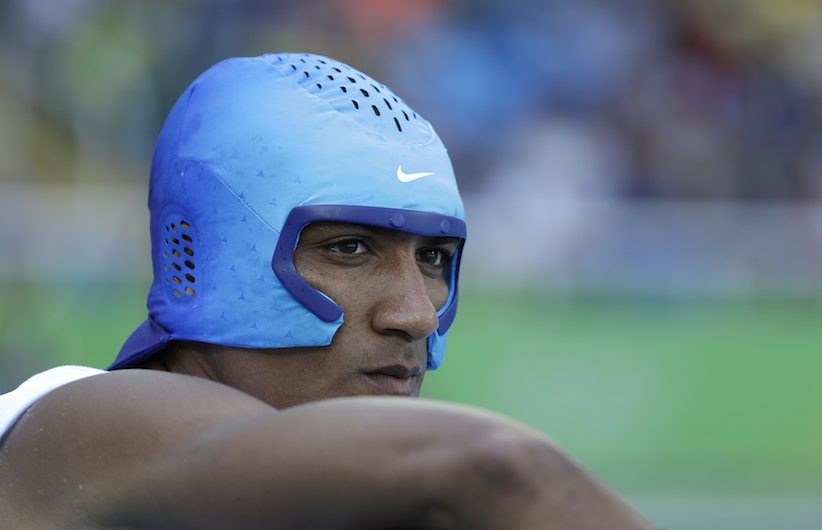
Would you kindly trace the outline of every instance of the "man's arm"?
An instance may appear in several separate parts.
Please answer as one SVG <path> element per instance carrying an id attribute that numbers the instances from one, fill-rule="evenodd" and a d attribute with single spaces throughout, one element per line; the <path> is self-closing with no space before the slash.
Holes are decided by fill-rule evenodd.
<path id="1" fill-rule="evenodd" d="M 410 528 L 441 529 L 649 529 L 637 515 L 536 432 L 497 416 L 464 407 L 392 398 L 357 398 L 330 400 L 279 411 L 236 390 L 206 380 L 159 372 L 131 370 L 98 376 L 58 389 L 36 404 L 11 433 L 0 453 L 0 512 L 13 528 L 107 528 L 230 529 L 261 528 L 359 529 Z"/>

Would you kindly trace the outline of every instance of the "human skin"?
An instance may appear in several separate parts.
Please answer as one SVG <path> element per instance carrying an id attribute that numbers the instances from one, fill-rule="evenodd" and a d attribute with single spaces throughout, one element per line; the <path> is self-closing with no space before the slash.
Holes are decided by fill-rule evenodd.
<path id="1" fill-rule="evenodd" d="M 353 225 L 318 225 L 305 230 L 295 254 L 295 265 L 307 281 L 333 298 L 345 310 L 345 322 L 329 347 L 258 351 L 189 343 L 175 344 L 144 369 L 130 369 L 88 378 L 59 388 L 36 403 L 8 435 L 0 449 L 0 527 L 20 529 L 363 529 L 513 529 L 650 529 L 637 514 L 542 435 L 499 416 L 471 408 L 385 395 L 417 395 L 425 371 L 426 337 L 437 328 L 436 311 L 448 298 L 442 258 L 456 249 L 457 242 Z"/>

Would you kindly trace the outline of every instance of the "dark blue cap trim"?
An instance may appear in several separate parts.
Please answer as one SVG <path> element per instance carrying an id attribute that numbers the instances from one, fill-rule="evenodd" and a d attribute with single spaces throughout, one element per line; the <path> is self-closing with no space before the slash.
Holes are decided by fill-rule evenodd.
<path id="1" fill-rule="evenodd" d="M 150 358 L 163 348 L 172 339 L 172 334 L 167 330 L 158 324 L 149 316 L 131 335 L 124 344 L 115 360 L 106 370 L 112 370 L 132 367 L 137 364 Z"/>
<path id="2" fill-rule="evenodd" d="M 327 296 L 311 286 L 297 273 L 293 260 L 293 255 L 302 229 L 310 223 L 320 221 L 353 223 L 386 228 L 431 237 L 456 237 L 464 240 L 466 236 L 465 222 L 457 218 L 433 213 L 380 207 L 337 205 L 312 205 L 293 208 L 284 225 L 272 259 L 272 266 L 276 275 L 291 295 L 321 319 L 327 322 L 335 321 L 342 315 L 343 309 Z M 440 310 L 438 332 L 441 336 L 448 330 L 455 316 L 457 303 L 457 280 L 461 249 L 454 258 L 449 280 L 451 292 L 447 306 Z"/>

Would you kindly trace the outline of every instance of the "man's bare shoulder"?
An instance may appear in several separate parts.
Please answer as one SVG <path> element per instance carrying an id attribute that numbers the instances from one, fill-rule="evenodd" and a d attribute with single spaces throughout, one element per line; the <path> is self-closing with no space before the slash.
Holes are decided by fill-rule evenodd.
<path id="1" fill-rule="evenodd" d="M 194 431 L 210 428 L 226 420 L 236 420 L 273 411 L 272 407 L 244 393 L 222 384 L 196 377 L 151 370 L 132 369 L 106 373 L 84 379 L 59 387 L 36 402 L 18 422 L 6 439 L 4 446 L 6 451 L 12 451 L 17 459 L 34 452 L 40 452 L 39 445 L 28 447 L 35 441 L 47 445 L 59 437 L 60 444 L 65 444 L 62 433 L 72 439 L 82 439 L 85 433 L 98 439 L 102 433 L 120 443 L 141 442 L 149 436 L 155 445 L 182 435 L 189 435 Z"/>
<path id="2" fill-rule="evenodd" d="M 39 433 L 40 429 L 68 427 L 74 432 L 83 427 L 93 424 L 114 429 L 119 424 L 126 422 L 133 427 L 138 422 L 161 424 L 171 418 L 178 420 L 183 413 L 192 427 L 202 420 L 208 423 L 224 418 L 269 412 L 273 409 L 260 401 L 242 392 L 222 384 L 196 377 L 152 370 L 130 369 L 101 374 L 59 387 L 42 398 L 22 417 L 13 431 L 11 438 L 30 432 L 34 426 Z"/>
<path id="3" fill-rule="evenodd" d="M 224 385 L 200 378 L 151 370 L 123 370 L 89 377 L 60 387 L 43 397 L 30 408 L 6 437 L 0 450 L 0 497 L 21 500 L 14 505 L 26 513 L 17 514 L 25 519 L 58 499 L 65 499 L 67 489 L 79 500 L 122 475 L 139 476 L 139 467 L 175 450 L 177 446 L 221 426 L 275 412 L 272 407 L 246 394 Z"/>

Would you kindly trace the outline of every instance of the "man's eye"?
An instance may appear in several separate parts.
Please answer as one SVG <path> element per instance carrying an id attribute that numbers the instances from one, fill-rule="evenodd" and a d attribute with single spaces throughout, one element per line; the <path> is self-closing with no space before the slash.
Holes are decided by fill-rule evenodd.
<path id="1" fill-rule="evenodd" d="M 355 239 L 347 240 L 332 243 L 328 248 L 333 252 L 343 254 L 363 254 L 366 250 L 364 243 L 360 240 Z"/>
<path id="2" fill-rule="evenodd" d="M 429 266 L 442 267 L 446 265 L 450 259 L 450 255 L 447 251 L 440 249 L 433 248 L 431 249 L 426 249 L 419 251 L 417 255 L 419 261 Z"/>

